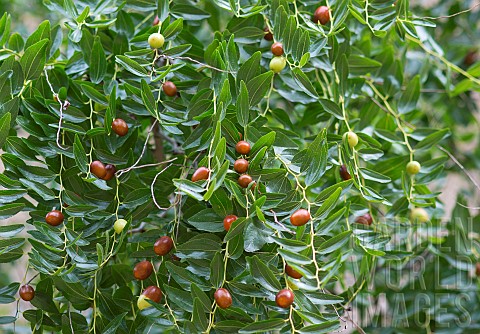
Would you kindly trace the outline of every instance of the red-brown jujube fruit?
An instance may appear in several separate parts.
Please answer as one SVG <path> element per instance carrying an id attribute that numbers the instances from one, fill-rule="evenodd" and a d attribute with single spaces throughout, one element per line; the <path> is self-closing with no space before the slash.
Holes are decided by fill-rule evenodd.
<path id="1" fill-rule="evenodd" d="M 136 264 L 134 268 L 133 273 L 134 277 L 138 280 L 144 280 L 146 279 L 152 274 L 153 270 L 153 266 L 151 262 L 146 260 L 145 260 Z"/>
<path id="2" fill-rule="evenodd" d="M 52 226 L 57 226 L 63 223 L 64 219 L 64 216 L 62 212 L 58 210 L 53 210 L 46 214 L 45 220 L 47 223 L 48 224 Z"/>
<path id="3" fill-rule="evenodd" d="M 214 297 L 215 301 L 220 308 L 224 309 L 229 308 L 232 304 L 232 299 L 231 295 L 228 290 L 227 290 L 223 288 L 219 288 L 214 294 Z"/>
<path id="4" fill-rule="evenodd" d="M 309 221 L 311 217 L 309 212 L 305 209 L 300 209 L 296 211 L 291 215 L 290 220 L 291 224 L 295 226 L 300 226 L 304 225 Z"/>
<path id="5" fill-rule="evenodd" d="M 165 255 L 169 253 L 173 247 L 173 240 L 168 236 L 161 236 L 154 244 L 154 251 L 157 255 L 161 255 L 161 256 Z"/>

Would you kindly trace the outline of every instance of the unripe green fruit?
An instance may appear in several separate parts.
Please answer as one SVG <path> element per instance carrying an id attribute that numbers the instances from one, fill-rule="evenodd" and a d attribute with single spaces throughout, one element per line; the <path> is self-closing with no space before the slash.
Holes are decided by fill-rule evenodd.
<path id="1" fill-rule="evenodd" d="M 421 166 L 419 162 L 415 161 L 411 161 L 407 164 L 406 169 L 408 174 L 413 175 L 417 174 L 420 172 Z"/>
<path id="2" fill-rule="evenodd" d="M 281 56 L 276 56 L 278 57 L 274 57 L 270 62 L 270 68 L 274 73 L 278 73 L 282 71 L 286 66 L 286 60 L 285 58 Z"/>
<path id="3" fill-rule="evenodd" d="M 119 219 L 115 221 L 114 225 L 114 229 L 117 234 L 120 234 L 123 230 L 127 223 L 128 222 L 124 219 Z"/>
<path id="4" fill-rule="evenodd" d="M 165 40 L 163 35 L 159 33 L 154 33 L 150 35 L 148 39 L 148 44 L 149 42 L 150 47 L 157 49 L 163 47 Z"/>
<path id="5" fill-rule="evenodd" d="M 351 148 L 355 147 L 358 143 L 358 137 L 354 132 L 350 131 L 344 134 L 344 138 L 347 138 L 349 145 Z"/>
<path id="6" fill-rule="evenodd" d="M 415 222 L 424 223 L 428 221 L 429 221 L 430 218 L 428 212 L 423 208 L 414 208 L 411 210 L 410 217 L 413 222 Z"/>

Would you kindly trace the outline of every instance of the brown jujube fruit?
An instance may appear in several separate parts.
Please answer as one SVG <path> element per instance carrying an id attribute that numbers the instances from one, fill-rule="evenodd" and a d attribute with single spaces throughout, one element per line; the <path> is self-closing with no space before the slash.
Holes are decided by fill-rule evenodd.
<path id="1" fill-rule="evenodd" d="M 33 287 L 27 284 L 21 286 L 19 292 L 20 298 L 25 301 L 29 301 L 33 299 L 35 295 L 35 291 Z"/>
<path id="2" fill-rule="evenodd" d="M 276 42 L 272 44 L 271 48 L 271 52 L 276 56 L 282 56 L 284 54 L 283 45 L 283 44 L 279 42 Z"/>
<path id="3" fill-rule="evenodd" d="M 217 304 L 220 308 L 225 309 L 231 306 L 232 304 L 232 299 L 231 295 L 228 290 L 227 290 L 223 288 L 219 288 L 214 294 L 214 298 Z"/>
<path id="4" fill-rule="evenodd" d="M 116 118 L 112 123 L 112 130 L 119 136 L 125 136 L 128 132 L 128 126 L 126 122 L 122 119 L 120 118 Z"/>
<path id="5" fill-rule="evenodd" d="M 290 220 L 291 224 L 295 226 L 300 226 L 304 225 L 309 221 L 311 217 L 309 212 L 305 209 L 300 209 L 296 211 L 291 215 Z"/>
<path id="6" fill-rule="evenodd" d="M 303 277 L 303 275 L 291 267 L 287 264 L 285 266 L 285 271 L 287 275 L 295 279 L 299 279 Z"/>
<path id="7" fill-rule="evenodd" d="M 235 215 L 228 215 L 224 218 L 223 222 L 224 228 L 228 232 L 233 222 L 237 220 L 239 218 Z"/>
<path id="8" fill-rule="evenodd" d="M 191 180 L 194 182 L 201 180 L 205 180 L 208 179 L 210 172 L 208 168 L 204 167 L 201 167 L 197 169 L 192 176 Z"/>
<path id="9" fill-rule="evenodd" d="M 288 289 L 281 289 L 277 294 L 275 300 L 277 305 L 282 308 L 288 308 L 293 304 L 294 300 L 294 295 L 292 291 Z"/>
<path id="10" fill-rule="evenodd" d="M 146 288 L 142 293 L 144 296 L 157 303 L 159 303 L 160 302 L 163 295 L 161 290 L 159 287 L 155 286 L 150 286 Z"/>
<path id="11" fill-rule="evenodd" d="M 329 8 L 325 6 L 319 6 L 315 11 L 313 16 L 313 20 L 315 23 L 319 23 L 323 25 L 328 24 L 326 23 L 330 22 L 330 17 Z"/>
<path id="12" fill-rule="evenodd" d="M 352 178 L 347 169 L 346 165 L 341 165 L 340 170 L 339 168 L 339 173 L 342 179 L 345 180 L 350 180 Z"/>
<path id="13" fill-rule="evenodd" d="M 240 154 L 245 155 L 249 154 L 250 152 L 251 147 L 249 143 L 243 140 L 242 140 L 237 143 L 235 149 L 236 147 L 236 152 Z"/>
<path id="14" fill-rule="evenodd" d="M 241 158 L 241 159 L 236 160 L 234 164 L 234 170 L 238 173 L 242 174 L 248 171 L 249 163 L 246 159 Z"/>
<path id="15" fill-rule="evenodd" d="M 112 179 L 116 172 L 116 168 L 115 166 L 111 164 L 107 164 L 105 167 L 106 171 L 106 175 L 102 179 L 108 181 Z"/>
<path id="16" fill-rule="evenodd" d="M 356 218 L 355 221 L 357 223 L 365 225 L 371 225 L 373 221 L 372 216 L 368 213 L 365 214 Z"/>
<path id="17" fill-rule="evenodd" d="M 476 270 L 475 272 L 477 277 L 480 277 L 480 263 L 476 263 Z"/>
<path id="18" fill-rule="evenodd" d="M 133 273 L 134 277 L 138 280 L 144 280 L 146 279 L 152 274 L 153 270 L 153 266 L 151 262 L 146 260 L 145 260 L 136 264 L 134 268 Z"/>
<path id="19" fill-rule="evenodd" d="M 164 92 L 167 96 L 173 97 L 177 95 L 177 89 L 176 85 L 172 82 L 171 81 L 167 81 L 163 84 L 162 88 Z"/>
<path id="20" fill-rule="evenodd" d="M 247 188 L 248 186 L 253 180 L 251 176 L 247 174 L 243 174 L 245 175 L 241 175 L 238 180 L 238 184 L 243 188 Z"/>
<path id="21" fill-rule="evenodd" d="M 265 36 L 264 34 L 264 39 L 268 41 L 272 41 L 273 39 L 273 35 L 269 29 L 270 28 L 266 27 L 264 28 Z"/>
<path id="22" fill-rule="evenodd" d="M 104 164 L 101 162 L 97 160 L 95 161 L 93 161 L 90 165 L 90 172 L 98 178 L 103 179 L 105 176 L 107 172 Z"/>
<path id="23" fill-rule="evenodd" d="M 173 247 L 173 240 L 168 236 L 161 236 L 154 244 L 154 251 L 157 255 L 161 255 L 161 256 L 165 255 L 169 253 Z"/>
<path id="24" fill-rule="evenodd" d="M 52 226 L 57 226 L 63 223 L 64 219 L 64 216 L 62 212 L 58 210 L 53 210 L 48 213 L 47 214 L 45 218 L 46 223 Z"/>

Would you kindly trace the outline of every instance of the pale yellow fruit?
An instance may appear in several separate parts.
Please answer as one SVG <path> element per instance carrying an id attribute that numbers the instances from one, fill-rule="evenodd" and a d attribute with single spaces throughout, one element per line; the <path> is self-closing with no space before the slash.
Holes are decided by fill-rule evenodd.
<path id="1" fill-rule="evenodd" d="M 153 48 L 157 49 L 163 47 L 165 40 L 163 35 L 159 33 L 154 33 L 149 36 L 148 41 L 149 45 Z"/>
<path id="2" fill-rule="evenodd" d="M 428 212 L 423 208 L 414 208 L 411 210 L 410 217 L 413 222 L 415 222 L 424 223 L 428 221 L 429 221 L 430 218 Z"/>
<path id="3" fill-rule="evenodd" d="M 115 221 L 114 225 L 114 229 L 117 234 L 120 234 L 123 230 L 127 223 L 128 222 L 124 219 L 119 219 Z"/>
<path id="4" fill-rule="evenodd" d="M 281 56 L 276 56 L 278 57 L 274 57 L 270 62 L 269 68 L 275 73 L 278 73 L 282 71 L 286 66 L 286 60 L 285 58 Z"/>
<path id="5" fill-rule="evenodd" d="M 137 305 L 140 311 L 144 309 L 153 306 L 147 301 L 150 299 L 145 296 L 146 295 L 142 295 L 144 294 L 140 295 L 137 301 Z"/>
<path id="6" fill-rule="evenodd" d="M 344 137 L 347 138 L 348 143 L 351 148 L 355 147 L 358 143 L 359 140 L 357 135 L 353 132 L 351 131 L 344 133 Z"/>
<path id="7" fill-rule="evenodd" d="M 420 172 L 421 166 L 419 162 L 415 161 L 411 161 L 407 164 L 406 169 L 408 174 L 413 175 L 417 174 Z"/>

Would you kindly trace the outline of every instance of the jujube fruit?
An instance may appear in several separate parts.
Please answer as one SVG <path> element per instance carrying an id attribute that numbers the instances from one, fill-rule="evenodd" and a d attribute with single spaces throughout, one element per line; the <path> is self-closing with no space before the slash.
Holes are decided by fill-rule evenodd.
<path id="1" fill-rule="evenodd" d="M 296 211 L 291 215 L 290 220 L 291 224 L 295 226 L 300 226 L 304 225 L 309 221 L 311 217 L 309 212 L 305 209 L 300 209 Z"/>
<path id="2" fill-rule="evenodd" d="M 62 212 L 58 210 L 53 210 L 48 213 L 47 214 L 45 218 L 46 223 L 52 226 L 57 226 L 63 223 L 64 219 L 64 216 Z"/>
<path id="3" fill-rule="evenodd" d="M 271 48 L 271 52 L 276 56 L 282 56 L 284 53 L 283 44 L 279 42 L 276 42 L 272 44 Z"/>
<path id="4" fill-rule="evenodd" d="M 167 96 L 173 97 L 177 95 L 177 89 L 176 85 L 172 82 L 171 81 L 167 81 L 163 83 L 162 88 L 164 92 Z"/>
<path id="5" fill-rule="evenodd" d="M 228 232 L 233 222 L 237 220 L 239 218 L 235 215 L 228 215 L 224 218 L 223 222 L 224 228 Z"/>
<path id="6" fill-rule="evenodd" d="M 241 175 L 238 180 L 238 184 L 243 188 L 247 188 L 248 186 L 253 180 L 251 176 L 247 174 L 243 174 L 245 175 Z"/>
<path id="7" fill-rule="evenodd" d="M 142 293 L 139 297 L 137 301 L 137 305 L 140 310 L 142 310 L 148 307 L 153 306 L 146 300 L 148 299 L 154 301 L 155 303 L 159 303 L 160 302 L 163 295 L 160 288 L 156 286 L 148 286 Z"/>
<path id="8" fill-rule="evenodd" d="M 172 239 L 168 236 L 161 236 L 154 244 L 154 251 L 157 255 L 161 255 L 161 256 L 165 255 L 169 253 L 173 247 L 174 244 Z"/>
<path id="9" fill-rule="evenodd" d="M 151 262 L 146 260 L 145 260 L 136 264 L 134 268 L 133 273 L 134 277 L 138 280 L 144 280 L 146 279 L 152 274 L 153 270 L 153 266 Z"/>
<path id="10" fill-rule="evenodd" d="M 278 306 L 282 308 L 288 308 L 293 304 L 294 300 L 294 295 L 292 291 L 288 289 L 283 289 L 278 292 L 276 296 L 275 301 Z"/>
<path id="11" fill-rule="evenodd" d="M 153 26 L 157 26 L 160 22 L 160 20 L 158 16 L 156 16 L 153 21 L 152 24 Z"/>
<path id="12" fill-rule="evenodd" d="M 98 178 L 103 179 L 106 175 L 107 172 L 106 169 L 105 165 L 101 162 L 97 160 L 95 161 L 93 161 L 90 165 L 90 172 Z"/>
<path id="13" fill-rule="evenodd" d="M 282 71 L 286 66 L 286 59 L 282 56 L 277 56 L 273 58 L 272 58 L 269 65 L 270 71 L 271 69 L 274 73 L 278 73 Z"/>
<path id="14" fill-rule="evenodd" d="M 264 39 L 268 41 L 272 41 L 273 39 L 273 35 L 269 29 L 270 28 L 266 27 L 264 28 L 265 36 L 264 34 Z"/>
<path id="15" fill-rule="evenodd" d="M 210 172 L 208 168 L 204 167 L 201 167 L 197 169 L 192 176 L 191 180 L 194 182 L 201 180 L 205 180 L 208 179 Z"/>
<path id="16" fill-rule="evenodd" d="M 163 35 L 159 33 L 154 33 L 150 35 L 148 39 L 148 44 L 149 44 L 151 48 L 157 49 L 163 47 L 165 40 Z"/>
<path id="17" fill-rule="evenodd" d="M 224 288 L 220 288 L 214 293 L 214 297 L 215 301 L 220 308 L 225 309 L 231 306 L 232 304 L 232 299 L 231 295 L 228 290 Z"/>
<path id="18" fill-rule="evenodd" d="M 339 173 L 342 179 L 345 180 L 350 180 L 352 178 L 346 166 L 347 165 L 341 165 L 339 171 Z"/>
<path id="19" fill-rule="evenodd" d="M 33 287 L 27 284 L 26 285 L 22 285 L 19 290 L 19 294 L 21 299 L 25 301 L 29 301 L 33 299 L 35 295 L 35 291 Z"/>
<path id="20" fill-rule="evenodd" d="M 108 181 L 112 179 L 116 172 L 116 168 L 115 166 L 111 164 L 107 164 L 105 167 L 106 171 L 106 175 L 103 178 L 103 180 Z"/>
<path id="21" fill-rule="evenodd" d="M 119 136 L 125 136 L 128 132 L 129 129 L 127 124 L 124 120 L 120 118 L 116 118 L 112 123 L 112 130 Z"/>
<path id="22" fill-rule="evenodd" d="M 350 131 L 348 132 L 346 132 L 343 137 L 347 139 L 348 143 L 351 148 L 355 147 L 358 143 L 359 140 L 357 135 L 354 132 Z"/>
<path id="23" fill-rule="evenodd" d="M 114 229 L 117 234 L 120 234 L 123 230 L 126 225 L 127 225 L 127 221 L 124 219 L 117 219 L 114 224 Z"/>
<path id="24" fill-rule="evenodd" d="M 242 140 L 238 142 L 235 147 L 236 148 L 236 152 L 243 155 L 247 155 L 250 153 L 251 147 L 251 145 L 246 141 Z"/>
<path id="25" fill-rule="evenodd" d="M 419 162 L 415 161 L 411 161 L 407 164 L 406 169 L 407 173 L 411 175 L 415 175 L 419 173 L 421 169 L 421 166 Z"/>
<path id="26" fill-rule="evenodd" d="M 330 22 L 330 17 L 329 8 L 325 6 L 319 6 L 315 11 L 313 16 L 313 20 L 315 23 L 319 23 L 323 25 L 328 24 L 326 23 Z"/>
<path id="27" fill-rule="evenodd" d="M 367 225 L 371 225 L 373 223 L 373 219 L 369 212 L 365 214 L 360 216 L 355 219 L 355 222 L 360 224 Z"/>
<path id="28" fill-rule="evenodd" d="M 476 268 L 475 272 L 477 277 L 480 277 L 480 263 L 476 263 Z"/>
<path id="29" fill-rule="evenodd" d="M 299 279 L 303 277 L 303 275 L 297 271 L 287 264 L 285 266 L 285 273 L 289 276 L 295 279 Z"/>
<path id="30" fill-rule="evenodd" d="M 246 172 L 247 172 L 249 166 L 249 162 L 246 160 L 242 158 L 237 160 L 236 160 L 233 167 L 236 172 L 242 174 Z"/>
<path id="31" fill-rule="evenodd" d="M 421 223 L 423 223 L 429 221 L 429 215 L 427 211 L 423 208 L 413 208 L 410 213 L 410 217 L 414 222 L 417 221 Z"/>

